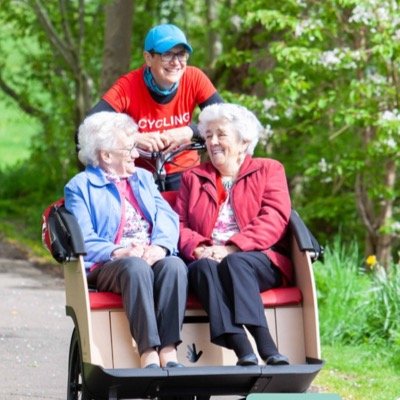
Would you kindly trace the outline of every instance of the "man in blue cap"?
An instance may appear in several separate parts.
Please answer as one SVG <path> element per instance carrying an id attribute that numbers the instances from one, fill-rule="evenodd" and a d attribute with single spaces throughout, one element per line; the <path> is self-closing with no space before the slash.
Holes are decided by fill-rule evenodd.
<path id="1" fill-rule="evenodd" d="M 148 31 L 144 44 L 144 57 L 145 63 L 141 68 L 131 71 L 118 79 L 89 113 L 101 111 L 112 111 L 125 113 L 129 115 L 135 120 L 139 127 L 140 134 L 136 140 L 137 147 L 149 151 L 169 151 L 198 137 L 197 125 L 192 124 L 192 115 L 196 106 L 202 109 L 210 104 L 223 102 L 216 89 L 206 75 L 198 68 L 186 64 L 193 50 L 181 29 L 171 24 L 162 24 L 154 27 Z M 166 166 L 166 190 L 178 190 L 180 182 L 180 176 L 183 171 L 199 163 L 199 156 L 193 152 L 183 152 L 176 156 L 172 163 Z M 148 159 L 146 163 L 139 159 L 136 164 L 148 169 Z"/>

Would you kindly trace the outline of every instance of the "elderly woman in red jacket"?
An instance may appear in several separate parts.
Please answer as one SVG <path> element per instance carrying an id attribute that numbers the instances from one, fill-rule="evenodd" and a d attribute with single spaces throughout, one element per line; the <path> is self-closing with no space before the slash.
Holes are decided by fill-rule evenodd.
<path id="1" fill-rule="evenodd" d="M 279 352 L 269 332 L 262 302 L 259 293 L 268 289 L 289 284 L 292 280 L 292 266 L 288 257 L 275 250 L 282 246 L 282 240 L 288 227 L 291 205 L 284 168 L 277 160 L 251 157 L 263 127 L 253 113 L 239 105 L 222 103 L 208 106 L 199 115 L 199 130 L 205 141 L 210 161 L 186 171 L 183 175 L 176 206 L 180 217 L 180 253 L 189 263 L 189 280 L 192 291 L 196 294 L 209 317 L 211 339 L 213 343 L 233 350 L 238 358 L 237 365 L 258 365 L 258 359 L 246 334 L 244 326 L 254 338 L 259 355 L 267 365 L 277 365 L 288 364 L 288 358 Z"/>

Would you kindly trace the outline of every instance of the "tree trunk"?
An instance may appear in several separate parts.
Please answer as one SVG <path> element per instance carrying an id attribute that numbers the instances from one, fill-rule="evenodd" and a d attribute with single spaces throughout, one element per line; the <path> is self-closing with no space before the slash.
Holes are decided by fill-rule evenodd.
<path id="1" fill-rule="evenodd" d="M 84 71 L 81 70 L 74 78 L 75 82 L 75 91 L 76 95 L 75 108 L 75 126 L 78 127 L 85 117 L 88 111 L 92 106 L 91 85 L 91 81 Z"/>
<path id="2" fill-rule="evenodd" d="M 215 65 L 218 58 L 222 53 L 223 47 L 220 35 L 218 31 L 213 27 L 213 23 L 218 20 L 217 9 L 217 5 L 215 0 L 206 0 L 207 8 L 207 25 L 208 27 L 207 32 L 208 38 L 207 71 L 208 75 L 211 77 Z"/>
<path id="3" fill-rule="evenodd" d="M 392 253 L 391 255 L 393 236 L 391 233 L 386 233 L 386 228 L 378 235 L 377 251 L 376 249 L 377 258 L 386 269 L 388 268 L 392 260 Z M 385 189 L 391 194 L 395 188 L 396 178 L 396 164 L 395 160 L 387 160 L 385 167 Z M 393 196 L 389 196 L 382 201 L 381 212 L 379 220 L 380 224 L 380 228 L 386 226 L 387 222 L 392 220 L 393 214 Z"/>
<path id="4" fill-rule="evenodd" d="M 375 255 L 381 265 L 388 269 L 392 260 L 392 247 L 393 235 L 385 229 L 393 215 L 393 201 L 392 197 L 382 199 L 379 203 L 379 216 L 374 210 L 373 202 L 369 199 L 367 190 L 368 184 L 368 178 L 364 175 L 358 175 L 356 181 L 355 187 L 357 207 L 366 230 L 365 239 L 365 257 L 371 255 Z M 385 165 L 384 184 L 385 190 L 392 192 L 395 187 L 397 172 L 395 160 L 388 160 Z"/>
<path id="5" fill-rule="evenodd" d="M 131 53 L 131 43 L 133 19 L 134 0 L 114 0 L 105 6 L 106 19 L 105 24 L 105 35 L 104 42 L 103 63 L 100 87 L 100 93 L 104 93 L 113 83 L 119 76 L 128 71 L 130 63 Z"/>

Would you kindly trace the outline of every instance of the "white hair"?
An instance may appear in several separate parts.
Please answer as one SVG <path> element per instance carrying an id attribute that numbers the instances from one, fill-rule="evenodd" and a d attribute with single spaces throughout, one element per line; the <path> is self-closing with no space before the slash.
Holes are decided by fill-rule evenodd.
<path id="1" fill-rule="evenodd" d="M 253 113 L 243 106 L 235 104 L 225 103 L 218 103 L 207 106 L 200 112 L 198 128 L 201 136 L 205 139 L 206 135 L 207 125 L 211 122 L 221 120 L 226 120 L 230 123 L 237 133 L 240 140 L 250 143 L 246 151 L 248 154 L 252 155 L 262 132 L 263 128 L 257 117 Z"/>
<path id="2" fill-rule="evenodd" d="M 99 150 L 112 150 L 115 148 L 116 132 L 122 132 L 129 136 L 136 134 L 138 131 L 138 126 L 131 117 L 126 114 L 106 111 L 102 111 L 86 117 L 79 127 L 78 134 L 78 157 L 84 166 L 89 165 L 98 166 L 99 162 Z"/>

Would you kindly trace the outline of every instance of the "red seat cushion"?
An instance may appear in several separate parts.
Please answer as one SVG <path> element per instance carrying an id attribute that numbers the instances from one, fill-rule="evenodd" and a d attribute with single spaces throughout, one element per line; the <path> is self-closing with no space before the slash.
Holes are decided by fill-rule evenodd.
<path id="1" fill-rule="evenodd" d="M 297 287 L 284 287 L 280 288 L 276 288 L 261 293 L 261 297 L 265 308 L 281 307 L 289 305 L 294 305 L 301 304 L 302 300 L 302 295 L 301 290 Z"/>
<path id="2" fill-rule="evenodd" d="M 284 288 L 275 288 L 261 293 L 261 298 L 265 308 L 270 308 L 291 305 L 301 304 L 302 297 L 301 290 L 296 287 L 286 287 Z M 92 310 L 109 309 L 114 309 L 123 308 L 122 303 L 121 296 L 117 294 L 109 292 L 89 292 L 90 304 Z M 203 309 L 195 296 L 189 295 L 187 306 L 188 309 Z"/>
<path id="3" fill-rule="evenodd" d="M 110 292 L 89 292 L 90 306 L 92 310 L 107 309 L 114 309 L 123 308 L 121 295 Z"/>

